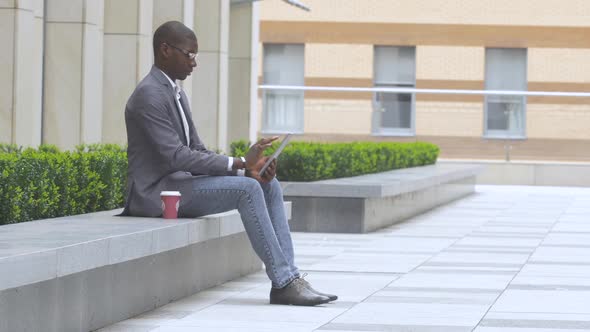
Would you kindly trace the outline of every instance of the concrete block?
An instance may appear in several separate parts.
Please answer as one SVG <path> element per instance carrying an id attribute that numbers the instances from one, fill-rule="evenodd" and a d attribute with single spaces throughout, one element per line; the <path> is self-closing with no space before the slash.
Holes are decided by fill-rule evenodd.
<path id="1" fill-rule="evenodd" d="M 98 143 L 102 142 L 102 113 L 103 107 L 102 103 L 103 75 L 103 31 L 97 25 L 88 24 L 84 26 L 83 35 L 83 58 L 83 69 L 81 95 L 82 93 L 81 108 L 81 138 L 83 143 Z M 102 1 L 91 1 L 96 4 Z"/>
<path id="2" fill-rule="evenodd" d="M 210 219 L 198 219 L 193 222 L 189 224 L 189 244 L 192 244 L 220 237 L 220 220 L 216 218 Z"/>
<path id="3" fill-rule="evenodd" d="M 104 0 L 93 0 L 89 1 L 86 1 L 84 5 L 84 16 L 85 22 L 90 23 L 97 26 L 102 30 L 104 19 Z"/>
<path id="4" fill-rule="evenodd" d="M 41 19 L 35 18 L 31 8 L 27 10 L 16 10 L 15 31 L 16 47 L 14 68 L 15 72 L 14 83 L 14 125 L 13 143 L 25 146 L 38 146 L 41 142 L 41 93 L 42 87 L 43 29 L 39 25 Z M 33 5 L 32 3 L 24 4 L 19 3 L 19 5 Z"/>
<path id="5" fill-rule="evenodd" d="M 210 1 L 208 0 L 195 0 L 194 14 L 195 31 L 207 31 L 207 33 L 202 33 L 197 36 L 199 40 L 199 46 L 201 51 L 219 51 L 227 53 L 229 40 L 229 0 Z"/>
<path id="6" fill-rule="evenodd" d="M 292 218 L 290 222 L 290 227 L 292 231 L 322 232 L 347 233 L 362 233 L 362 223 L 358 220 L 363 220 L 364 210 L 364 198 L 356 198 L 312 197 L 296 197 L 287 196 L 286 199 L 290 200 L 294 206 Z"/>
<path id="7" fill-rule="evenodd" d="M 48 21 L 57 22 L 83 22 L 85 4 L 86 0 L 53 0 L 46 2 L 47 6 L 47 12 L 46 17 Z"/>
<path id="8" fill-rule="evenodd" d="M 103 124 L 102 131 L 103 139 L 107 142 L 123 144 L 127 141 L 124 116 L 124 111 L 127 100 L 133 91 L 137 83 L 137 54 L 138 50 L 137 39 L 137 35 L 104 34 L 104 66 L 103 73 L 104 77 L 103 86 L 103 107 L 104 109 L 102 119 Z"/>
<path id="9" fill-rule="evenodd" d="M 18 287 L 18 286 L 30 284 L 50 279 L 56 278 L 57 274 L 57 254 L 56 250 L 48 250 L 22 255 L 17 255 L 6 257 L 0 259 L 0 271 L 4 271 L 0 275 L 0 290 Z"/>
<path id="10" fill-rule="evenodd" d="M 104 33 L 118 33 L 135 34 L 139 33 L 139 14 L 140 16 L 139 8 L 140 4 L 139 0 L 129 0 L 125 1 L 111 0 L 105 0 L 104 5 Z"/>
<path id="11" fill-rule="evenodd" d="M 0 8 L 5 9 L 14 9 L 16 5 L 16 0 L 0 0 Z"/>
<path id="12" fill-rule="evenodd" d="M 58 280 L 56 287 L 58 311 L 57 319 L 59 320 L 59 327 L 60 331 L 82 331 L 86 330 L 86 309 L 88 300 L 87 293 L 88 286 L 86 282 L 86 273 L 78 273 L 65 276 Z"/>
<path id="13" fill-rule="evenodd" d="M 231 212 L 226 212 L 221 216 L 220 231 L 220 235 L 221 237 L 239 233 L 246 231 L 243 225 L 242 220 L 236 209 L 235 211 Z"/>
<path id="14" fill-rule="evenodd" d="M 570 186 L 583 187 L 590 187 L 590 163 L 578 162 L 560 162 L 538 161 L 513 161 L 509 162 L 499 161 L 464 161 L 460 163 L 467 162 L 472 165 L 478 165 L 483 167 L 483 171 L 477 176 L 477 184 L 510 185 Z M 456 164 L 460 162 L 449 160 L 441 161 L 442 164 Z"/>
<path id="15" fill-rule="evenodd" d="M 57 249 L 57 276 L 59 277 L 107 265 L 109 260 L 108 239 L 102 239 L 73 245 Z"/>
<path id="16" fill-rule="evenodd" d="M 590 165 L 586 164 L 567 164 L 543 164 L 535 165 L 535 185 L 546 186 L 563 186 L 586 187 L 590 187 Z"/>
<path id="17" fill-rule="evenodd" d="M 0 289 L 0 331 L 92 331 L 132 317 L 205 289 L 261 269 L 262 263 L 254 252 L 236 210 L 200 219 L 165 220 L 157 218 L 114 217 L 118 210 L 3 226 L 0 230 Z M 290 215 L 290 204 L 284 206 Z M 31 252 L 31 245 L 37 245 L 35 251 Z"/>
<path id="18" fill-rule="evenodd" d="M 515 185 L 535 185 L 535 166 L 528 164 L 502 163 L 488 163 L 485 165 L 485 169 L 478 177 L 478 183 L 483 184 Z"/>
<path id="19" fill-rule="evenodd" d="M 86 282 L 87 286 L 85 295 L 87 296 L 88 300 L 85 306 L 86 314 L 86 330 L 93 331 L 101 327 L 111 324 L 113 321 L 113 307 L 112 303 L 116 301 L 122 301 L 111 291 L 113 283 L 113 270 L 112 266 L 103 267 L 89 271 L 83 272 L 86 278 Z"/>
<path id="20" fill-rule="evenodd" d="M 155 269 L 156 255 L 152 255 L 131 261 L 114 265 L 111 267 L 112 281 L 111 287 L 105 291 L 111 292 L 113 302 L 110 304 L 112 308 L 112 318 L 114 322 L 126 319 L 137 315 L 146 311 L 155 309 L 154 302 L 154 284 L 155 274 L 160 272 Z"/>
<path id="21" fill-rule="evenodd" d="M 370 232 L 402 221 L 457 199 L 464 197 L 473 193 L 475 184 L 475 176 L 459 180 L 435 185 L 422 189 L 403 193 L 398 195 L 385 197 L 380 199 L 374 198 L 365 200 L 362 232 Z"/>
<path id="22" fill-rule="evenodd" d="M 153 30 L 152 28 L 154 13 L 153 0 L 139 0 L 138 15 L 138 33 L 149 38 L 151 46 L 151 40 Z M 150 48 L 150 53 L 153 52 L 151 47 Z"/>
<path id="23" fill-rule="evenodd" d="M 54 280 L 33 284 L 25 287 L 21 287 L 0 291 L 0 323 L 0 331 L 36 331 L 59 332 L 64 331 L 58 328 L 59 322 L 55 321 L 59 308 L 58 302 L 57 283 L 55 279 Z"/>
<path id="24" fill-rule="evenodd" d="M 229 73 L 228 84 L 228 95 L 229 99 L 228 104 L 228 140 L 232 142 L 249 136 L 250 117 L 252 112 L 250 103 L 243 102 L 250 99 L 252 83 L 251 79 L 253 62 L 251 58 L 229 58 L 228 60 L 228 69 Z M 234 49 L 234 44 L 230 46 Z"/>
<path id="25" fill-rule="evenodd" d="M 15 32 L 16 10 L 4 9 L 0 11 L 0 40 L 4 48 L 3 52 L 0 52 L 0 72 L 5 73 L 0 76 L 0 141 L 5 142 L 12 142 L 12 131 L 14 100 L 14 84 L 13 79 L 16 66 L 16 60 L 14 56 L 15 50 Z M 13 8 L 15 2 L 11 1 L 0 3 L 0 6 L 5 6 L 9 8 Z"/>
<path id="26" fill-rule="evenodd" d="M 199 39 L 199 56 L 197 69 L 198 73 L 193 77 L 192 96 L 193 97 L 192 108 L 193 119 L 199 132 L 200 137 L 211 145 L 216 147 L 217 141 L 218 116 L 220 105 L 220 87 L 222 87 L 222 79 L 220 75 L 221 62 L 227 59 L 227 54 L 224 55 L 217 52 L 207 52 L 202 49 L 202 40 L 201 36 L 197 36 Z M 208 124 L 206 125 L 199 125 L 200 124 Z"/>
<path id="27" fill-rule="evenodd" d="M 146 231 L 112 237 L 109 240 L 109 245 L 108 264 L 115 264 L 147 256 L 154 252 L 153 243 L 153 232 L 150 230 Z"/>
<path id="28" fill-rule="evenodd" d="M 284 206 L 286 217 L 289 221 L 291 219 L 292 215 L 292 202 L 288 201 L 289 202 L 285 202 Z"/>
<path id="29" fill-rule="evenodd" d="M 284 183 L 285 199 L 293 203 L 293 217 L 290 224 L 293 231 L 352 233 L 361 233 L 373 231 L 393 224 L 474 192 L 475 177 L 483 168 L 479 166 L 461 165 L 433 165 L 347 178 L 326 180 L 309 183 Z"/>
<path id="30" fill-rule="evenodd" d="M 251 248 L 247 235 L 243 232 L 144 257 L 64 276 L 46 281 L 0 291 L 0 331 L 46 331 L 50 332 L 75 331 L 91 331 L 134 316 L 224 282 L 261 269 L 261 263 Z"/>
<path id="31" fill-rule="evenodd" d="M 45 1 L 43 1 L 31 0 L 32 3 L 29 5 L 33 7 L 32 8 L 34 15 L 36 18 L 40 18 L 41 23 L 42 25 L 42 20 L 44 15 L 44 11 Z"/>
<path id="32" fill-rule="evenodd" d="M 82 64 L 83 24 L 47 23 L 45 30 L 46 46 L 45 50 L 44 83 L 44 142 L 54 144 L 63 149 L 69 149 L 80 143 L 80 112 L 82 97 L 81 89 L 83 76 Z"/>
<path id="33" fill-rule="evenodd" d="M 160 228 L 153 230 L 153 254 L 155 254 L 170 250 L 176 249 L 182 247 L 187 246 L 189 242 L 188 239 L 188 223 L 178 223 L 178 221 L 169 221 L 176 224 L 165 227 Z"/>
<path id="34" fill-rule="evenodd" d="M 162 24 L 168 21 L 174 20 L 183 22 L 183 0 L 153 0 L 153 19 L 152 26 L 153 32 Z"/>

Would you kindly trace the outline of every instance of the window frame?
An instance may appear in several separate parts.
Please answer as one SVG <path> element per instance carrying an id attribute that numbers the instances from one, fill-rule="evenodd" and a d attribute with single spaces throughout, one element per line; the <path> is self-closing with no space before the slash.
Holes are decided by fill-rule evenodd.
<path id="1" fill-rule="evenodd" d="M 484 100 L 483 133 L 483 137 L 487 139 L 499 139 L 522 140 L 527 139 L 527 96 L 506 96 L 504 97 L 513 98 L 521 98 L 520 104 L 522 109 L 522 129 L 517 133 L 513 133 L 508 129 L 504 130 L 494 129 L 488 129 L 488 122 L 490 113 L 490 103 L 495 102 L 490 99 L 500 99 L 504 96 L 501 95 L 485 95 Z M 489 54 L 488 50 L 520 50 L 524 51 L 524 69 L 523 67 L 524 75 L 524 87 L 523 91 L 527 91 L 528 81 L 528 48 L 485 48 L 485 59 L 484 63 L 485 69 L 485 74 L 484 82 L 486 90 L 496 90 L 488 87 Z"/>
<path id="2" fill-rule="evenodd" d="M 263 89 L 261 97 L 262 106 L 261 123 L 261 128 L 260 132 L 263 134 L 284 134 L 289 133 L 300 134 L 304 134 L 304 126 L 305 122 L 304 118 L 305 112 L 305 95 L 303 90 L 298 91 L 282 90 L 275 90 Z M 289 128 L 273 128 L 269 126 L 270 117 L 267 110 L 268 104 L 267 98 L 274 93 L 279 94 L 300 94 L 300 104 L 302 105 L 297 107 L 298 117 L 298 121 Z M 305 44 L 297 43 L 263 43 L 263 57 L 262 61 L 263 77 L 263 84 L 268 85 L 282 85 L 282 84 L 270 82 L 268 80 L 267 75 L 264 75 L 267 56 L 267 46 L 297 46 L 302 48 L 301 53 L 302 81 L 305 82 Z M 293 85 L 305 85 L 303 84 L 297 83 Z"/>
<path id="3" fill-rule="evenodd" d="M 378 88 L 416 88 L 416 46 L 382 45 L 374 45 L 373 50 L 373 87 Z M 377 81 L 377 48 L 402 48 L 411 49 L 413 54 L 412 62 L 413 66 L 413 82 L 407 81 L 389 81 L 385 80 L 381 81 Z M 410 104 L 410 126 L 406 128 L 382 127 L 382 114 L 384 111 L 378 109 L 380 106 L 380 102 L 378 99 L 380 92 L 372 92 L 372 116 L 371 135 L 376 136 L 387 136 L 410 137 L 416 136 L 416 93 L 402 93 L 409 95 L 411 99 Z"/>

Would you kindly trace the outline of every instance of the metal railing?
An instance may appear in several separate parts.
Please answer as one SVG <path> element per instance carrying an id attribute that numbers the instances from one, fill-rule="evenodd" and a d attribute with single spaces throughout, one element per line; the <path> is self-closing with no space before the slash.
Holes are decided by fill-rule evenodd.
<path id="1" fill-rule="evenodd" d="M 513 144 L 510 140 L 527 138 L 525 133 L 520 137 L 509 134 L 508 130 L 502 130 L 496 131 L 488 129 L 488 106 L 498 102 L 505 104 L 504 114 L 500 114 L 501 120 L 512 121 L 517 118 L 516 124 L 523 131 L 526 126 L 526 97 L 569 97 L 590 98 L 590 92 L 571 92 L 537 91 L 493 90 L 435 89 L 429 89 L 406 87 L 344 87 L 322 86 L 306 86 L 272 85 L 265 84 L 258 87 L 263 93 L 263 119 L 268 116 L 266 108 L 277 101 L 272 100 L 273 96 L 280 96 L 286 94 L 300 95 L 301 100 L 303 100 L 303 92 L 307 91 L 338 92 L 361 92 L 374 94 L 373 101 L 373 113 L 375 113 L 375 105 L 379 103 L 377 94 L 409 94 L 413 95 L 422 94 L 459 95 L 479 95 L 485 97 L 484 106 L 484 131 L 483 136 L 487 138 L 504 139 L 505 160 L 510 160 L 510 153 Z M 415 109 L 412 109 L 412 127 L 410 132 L 415 131 Z M 300 132 L 303 133 L 303 118 L 299 119 Z M 498 96 L 507 96 L 506 100 L 498 99 Z M 290 130 L 280 130 L 277 132 L 285 132 Z M 301 108 L 305 106 L 301 105 L 297 106 Z"/>
<path id="2" fill-rule="evenodd" d="M 471 90 L 449 89 L 432 89 L 410 88 L 394 88 L 374 87 L 370 88 L 356 87 L 337 87 L 315 86 L 298 86 L 276 85 L 259 85 L 259 89 L 264 90 L 285 90 L 308 91 L 320 91 L 343 92 L 387 92 L 391 93 L 434 94 L 476 95 L 494 95 L 517 96 L 534 96 L 557 97 L 590 97 L 590 92 L 560 92 L 538 91 L 525 91 L 503 90 Z"/>

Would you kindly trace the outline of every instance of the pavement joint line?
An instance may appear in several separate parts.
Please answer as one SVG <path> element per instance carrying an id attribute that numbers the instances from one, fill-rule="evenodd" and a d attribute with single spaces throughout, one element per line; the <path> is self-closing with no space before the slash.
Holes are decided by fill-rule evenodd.
<path id="1" fill-rule="evenodd" d="M 404 324 L 394 319 L 385 319 L 383 324 L 371 324 L 360 317 L 373 305 L 387 306 L 390 302 L 406 310 L 410 310 L 404 303 L 410 303 L 409 308 L 414 308 L 421 303 L 436 305 L 458 304 L 475 299 L 483 305 L 475 317 L 466 313 L 456 313 L 461 318 L 470 317 L 469 326 L 448 326 L 454 328 L 464 327 L 467 332 L 486 326 L 495 327 L 542 327 L 546 324 L 558 324 L 551 328 L 568 328 L 574 330 L 590 325 L 590 320 L 579 315 L 588 315 L 582 310 L 561 310 L 553 305 L 546 315 L 528 307 L 527 303 L 515 310 L 505 309 L 503 300 L 521 299 L 518 294 L 540 291 L 560 296 L 569 291 L 571 296 L 584 297 L 590 290 L 590 285 L 578 280 L 545 278 L 543 272 L 535 275 L 535 271 L 546 271 L 552 275 L 562 270 L 573 271 L 581 278 L 586 278 L 590 260 L 582 256 L 563 256 L 558 253 L 571 251 L 583 255 L 590 245 L 569 245 L 569 235 L 577 235 L 576 240 L 581 243 L 590 232 L 590 227 L 585 228 L 587 232 L 563 232 L 555 231 L 567 225 L 572 230 L 585 227 L 584 222 L 566 222 L 561 220 L 563 216 L 553 216 L 557 206 L 563 215 L 573 206 L 583 202 L 574 193 L 570 193 L 554 207 L 549 207 L 551 219 L 544 218 L 542 223 L 533 223 L 534 219 L 522 214 L 526 207 L 540 213 L 546 209 L 543 202 L 533 205 L 527 203 L 531 196 L 527 191 L 527 195 L 492 188 L 478 196 L 492 202 L 505 198 L 507 203 L 498 205 L 496 216 L 483 219 L 475 215 L 472 220 L 459 216 L 453 226 L 449 225 L 454 216 L 442 218 L 429 218 L 438 214 L 448 214 L 444 209 L 430 213 L 427 218 L 420 218 L 374 233 L 345 235 L 362 237 L 362 241 L 351 241 L 339 234 L 328 234 L 316 236 L 307 233 L 294 236 L 295 245 L 311 255 L 298 255 L 306 260 L 317 257 L 314 263 L 328 263 L 325 270 L 306 262 L 300 270 L 313 274 L 324 284 L 342 286 L 343 298 L 350 296 L 350 300 L 329 307 L 337 310 L 316 320 L 317 324 L 301 331 L 343 330 L 408 331 L 415 327 L 434 332 L 439 325 L 431 325 L 438 315 L 426 314 L 420 318 L 408 311 L 409 317 L 421 325 Z M 437 242 L 436 250 L 424 252 L 423 262 L 413 261 L 407 266 L 413 269 L 394 272 L 380 272 L 390 270 L 388 266 L 381 266 L 381 261 L 367 262 L 362 259 L 330 264 L 335 255 L 355 253 L 359 250 L 345 244 L 359 244 L 368 249 L 369 259 L 383 257 L 378 254 L 403 254 L 389 250 L 380 250 L 371 248 L 400 248 L 399 241 L 410 244 L 408 250 L 424 250 L 422 243 Z M 260 271 L 255 284 L 246 285 L 250 289 L 238 290 L 194 311 L 198 312 L 216 305 L 222 310 L 243 310 L 239 308 L 228 309 L 222 306 L 224 301 L 231 302 L 233 297 L 237 301 L 226 304 L 239 305 L 244 298 L 255 298 L 258 304 L 267 303 L 263 288 L 268 282 Z M 486 227 L 545 230 L 539 237 L 491 238 L 480 240 L 472 234 Z M 465 234 L 446 239 L 440 236 L 395 236 L 395 232 L 431 232 L 428 228 L 450 228 L 457 231 L 468 230 Z M 426 302 L 429 295 L 414 295 L 410 292 L 398 293 L 404 284 L 419 291 L 422 278 L 433 281 L 426 284 L 433 288 L 434 302 Z M 479 290 L 481 283 L 462 283 L 463 279 L 472 280 L 470 274 L 481 274 L 482 280 L 501 278 L 501 283 L 482 284 L 493 288 Z M 299 308 L 270 308 L 263 306 L 264 310 L 286 310 L 294 315 L 294 322 L 306 322 L 306 314 L 296 314 Z M 444 258 L 450 253 L 456 262 L 448 262 L 441 266 L 431 266 L 435 257 Z M 441 277 L 454 281 L 449 283 L 439 282 L 437 274 L 457 274 L 457 280 L 449 275 Z M 470 261 L 476 265 L 491 265 L 480 267 L 467 266 L 454 268 L 452 264 L 459 265 Z M 470 253 L 481 254 L 486 253 L 492 256 L 469 256 L 469 261 L 462 259 L 462 255 Z M 259 310 L 263 307 L 249 307 L 247 301 L 243 303 L 245 310 Z M 330 243 L 335 245 L 330 248 L 323 248 L 315 243 Z M 225 326 L 223 317 L 211 327 Z M 492 267 L 493 264 L 508 264 L 511 268 Z M 508 254 L 520 255 L 523 259 L 514 260 Z M 527 326 L 514 326 L 521 320 L 525 320 Z M 365 280 L 367 285 L 357 285 L 356 280 Z M 552 235 L 557 235 L 558 243 L 547 243 L 554 242 Z M 335 253 L 329 255 L 313 254 L 324 252 Z M 558 259 L 570 259 L 565 262 L 554 261 Z M 253 325 L 245 330 L 257 330 Z M 552 296 L 545 305 L 549 305 L 553 300 Z M 513 212 L 517 213 L 509 218 L 505 217 Z M 346 271 L 334 271 L 340 267 Z M 337 242 L 331 236 L 339 237 Z M 397 289 L 391 285 L 401 285 Z M 526 319 L 534 316 L 539 319 Z M 481 245 L 457 243 L 476 243 Z M 411 273 L 419 279 L 412 278 Z M 400 281 L 407 276 L 408 280 Z M 554 198 L 561 193 L 556 192 Z"/>
<path id="2" fill-rule="evenodd" d="M 305 269 L 301 269 L 301 271 L 311 273 L 315 273 L 336 274 L 368 274 L 373 275 L 394 276 L 398 276 L 403 274 L 405 273 L 393 272 L 385 272 L 363 271 L 331 271 L 319 270 Z"/>
<path id="3" fill-rule="evenodd" d="M 481 325 L 485 318 L 493 307 L 506 291 L 514 281 L 517 276 L 521 273 L 523 268 L 527 265 L 533 255 L 537 250 L 546 238 L 551 232 L 551 231 L 555 226 L 558 222 L 560 216 L 557 216 L 554 221 L 549 232 L 545 237 L 528 256 L 526 260 L 506 285 L 505 287 L 498 295 L 495 299 L 489 306 L 481 318 L 474 327 L 474 330 Z M 571 199 L 567 201 L 571 206 L 572 202 Z M 564 212 L 566 209 L 562 209 L 562 215 Z"/>

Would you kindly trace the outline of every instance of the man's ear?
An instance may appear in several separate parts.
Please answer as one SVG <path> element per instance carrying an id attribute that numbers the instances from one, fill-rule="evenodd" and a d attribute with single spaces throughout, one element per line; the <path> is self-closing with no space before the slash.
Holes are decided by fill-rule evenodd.
<path id="1" fill-rule="evenodd" d="M 170 48 L 166 43 L 162 43 L 161 45 L 160 43 L 160 52 L 163 58 L 168 59 L 170 56 Z"/>

